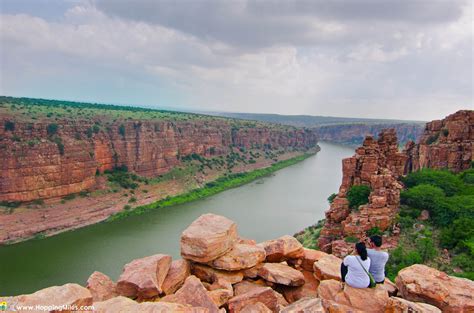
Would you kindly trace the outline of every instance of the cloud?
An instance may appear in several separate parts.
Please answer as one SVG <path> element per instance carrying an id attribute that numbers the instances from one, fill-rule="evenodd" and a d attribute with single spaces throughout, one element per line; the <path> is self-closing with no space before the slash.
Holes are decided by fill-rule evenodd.
<path id="1" fill-rule="evenodd" d="M 2 45 L 0 90 L 3 94 L 84 100 L 110 103 L 153 104 L 197 109 L 236 111 L 423 119 L 439 118 L 457 109 L 472 105 L 472 5 L 465 2 L 433 1 L 428 6 L 424 0 L 402 1 L 253 1 L 183 1 L 175 2 L 138 0 L 131 5 L 128 1 L 73 1 L 60 15 L 44 14 L 40 17 L 17 7 L 10 8 L 2 15 L 0 38 Z"/>

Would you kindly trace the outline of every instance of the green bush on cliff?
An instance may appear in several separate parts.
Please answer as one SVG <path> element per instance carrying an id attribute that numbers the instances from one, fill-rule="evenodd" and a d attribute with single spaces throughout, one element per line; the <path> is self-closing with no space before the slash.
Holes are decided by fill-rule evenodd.
<path id="1" fill-rule="evenodd" d="M 349 190 L 347 194 L 347 198 L 349 202 L 349 207 L 352 209 L 358 209 L 358 207 L 364 204 L 367 204 L 369 200 L 368 198 L 371 192 L 370 187 L 363 185 L 353 185 Z"/>
<path id="2" fill-rule="evenodd" d="M 409 188 L 420 185 L 425 184 L 430 185 L 441 188 L 448 197 L 460 192 L 464 188 L 462 180 L 454 174 L 446 170 L 423 169 L 419 171 L 412 173 L 404 178 L 403 181 L 406 187 Z"/>
<path id="3" fill-rule="evenodd" d="M 58 125 L 54 123 L 47 125 L 47 132 L 48 136 L 51 136 L 56 134 L 58 130 Z"/>
<path id="4" fill-rule="evenodd" d="M 327 201 L 331 204 L 333 202 L 337 195 L 336 193 L 332 193 L 327 199 Z"/>

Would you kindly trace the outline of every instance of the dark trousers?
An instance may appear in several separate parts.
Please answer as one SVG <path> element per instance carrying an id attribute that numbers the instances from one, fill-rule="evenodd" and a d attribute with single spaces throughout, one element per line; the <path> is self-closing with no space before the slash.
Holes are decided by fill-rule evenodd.
<path id="1" fill-rule="evenodd" d="M 343 264 L 345 263 L 341 263 L 340 272 L 341 270 L 341 281 L 344 282 L 345 282 L 345 276 L 347 275 L 348 271 L 348 267 Z"/>

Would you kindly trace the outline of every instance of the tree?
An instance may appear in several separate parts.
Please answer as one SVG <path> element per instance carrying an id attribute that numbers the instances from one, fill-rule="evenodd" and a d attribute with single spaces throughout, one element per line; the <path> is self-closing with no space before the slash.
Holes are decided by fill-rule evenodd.
<path id="1" fill-rule="evenodd" d="M 368 203 L 368 198 L 371 192 L 370 187 L 363 185 L 353 185 L 349 190 L 347 194 L 347 198 L 349 202 L 349 207 L 352 209 L 356 209 L 361 205 Z"/>

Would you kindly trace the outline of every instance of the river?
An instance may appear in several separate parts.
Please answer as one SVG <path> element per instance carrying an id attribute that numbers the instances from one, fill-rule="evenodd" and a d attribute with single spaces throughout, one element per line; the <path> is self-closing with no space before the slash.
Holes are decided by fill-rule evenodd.
<path id="1" fill-rule="evenodd" d="M 30 293 L 42 288 L 72 282 L 84 285 L 89 275 L 95 270 L 103 272 L 115 280 L 120 274 L 123 266 L 133 259 L 158 253 L 170 254 L 175 258 L 179 257 L 179 240 L 181 232 L 196 218 L 202 214 L 210 212 L 225 216 L 237 222 L 239 235 L 261 241 L 275 238 L 287 234 L 291 235 L 325 217 L 323 212 L 328 208 L 327 197 L 338 190 L 342 177 L 341 159 L 352 155 L 355 151 L 350 147 L 321 142 L 321 150 L 318 154 L 290 167 L 280 170 L 273 175 L 240 187 L 226 191 L 206 199 L 177 206 L 157 209 L 139 216 L 134 216 L 109 223 L 101 223 L 41 240 L 34 240 L 9 246 L 0 247 L 0 296 Z"/>

